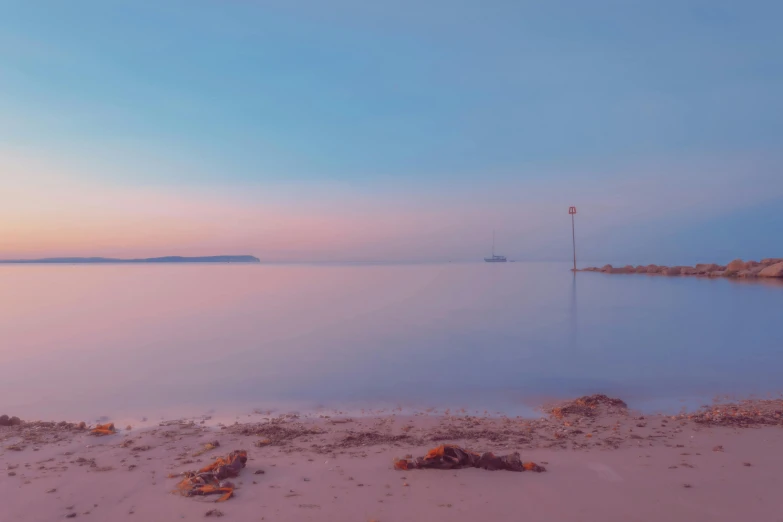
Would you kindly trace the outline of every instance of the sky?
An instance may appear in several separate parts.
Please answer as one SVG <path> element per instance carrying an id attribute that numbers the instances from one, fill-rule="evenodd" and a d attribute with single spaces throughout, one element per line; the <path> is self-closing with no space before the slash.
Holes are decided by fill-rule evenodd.
<path id="1" fill-rule="evenodd" d="M 0 0 L 0 258 L 252 254 L 266 261 L 384 261 L 479 260 L 490 253 L 495 229 L 498 252 L 520 260 L 570 260 L 571 253 L 570 205 L 577 205 L 578 258 L 623 263 L 686 263 L 783 256 L 783 60 L 782 3 L 777 1 L 667 0 L 524 1 L 398 0 L 394 2 L 273 0 L 70 0 Z"/>

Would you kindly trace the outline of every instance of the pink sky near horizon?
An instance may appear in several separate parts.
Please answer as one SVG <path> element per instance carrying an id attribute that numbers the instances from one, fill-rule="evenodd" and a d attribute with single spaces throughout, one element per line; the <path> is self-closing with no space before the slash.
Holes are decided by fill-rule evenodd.
<path id="1" fill-rule="evenodd" d="M 3 171 L 8 177 L 5 190 L 0 193 L 0 258 L 11 259 L 70 256 L 145 257 L 168 255 L 252 254 L 267 260 L 413 259 L 430 256 L 443 257 L 438 251 L 451 250 L 473 232 L 480 233 L 486 251 L 489 247 L 491 225 L 486 225 L 486 203 L 475 203 L 455 208 L 452 202 L 403 193 L 377 196 L 342 187 L 252 185 L 233 187 L 144 186 L 110 182 L 78 169 L 70 169 L 59 163 L 33 156 L 7 153 L 3 157 Z"/>
<path id="2" fill-rule="evenodd" d="M 763 201 L 767 189 L 763 184 L 737 193 L 727 182 L 741 165 L 714 170 L 715 184 L 706 186 L 679 174 L 688 169 L 705 168 L 699 164 L 658 170 L 648 166 L 649 174 L 628 179 L 620 174 L 602 179 L 572 178 L 553 183 L 531 181 L 488 184 L 456 182 L 449 186 L 414 188 L 410 181 L 371 190 L 336 184 L 158 185 L 122 182 L 95 173 L 99 171 L 45 156 L 5 149 L 0 156 L 3 189 L 0 193 L 0 259 L 17 259 L 69 256 L 142 257 L 185 255 L 251 254 L 268 261 L 296 261 L 478 259 L 490 252 L 492 229 L 498 229 L 498 251 L 515 256 L 561 256 L 570 252 L 570 222 L 566 213 L 570 203 L 579 206 L 580 234 L 606 233 L 619 223 L 650 223 L 664 216 L 681 216 L 684 221 Z"/>

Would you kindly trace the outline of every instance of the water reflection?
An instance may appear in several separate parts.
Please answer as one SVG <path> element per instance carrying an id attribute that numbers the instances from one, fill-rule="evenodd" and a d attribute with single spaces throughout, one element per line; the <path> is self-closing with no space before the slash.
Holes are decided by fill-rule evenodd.
<path id="1" fill-rule="evenodd" d="M 577 302 L 577 273 L 573 271 L 572 275 L 570 301 L 570 311 L 569 315 L 570 321 L 570 332 L 569 345 L 574 352 L 578 351 L 578 326 L 577 309 L 578 311 Z"/>
<path id="2" fill-rule="evenodd" d="M 122 410 L 150 412 L 169 409 L 247 407 L 285 403 L 440 406 L 512 411 L 545 397 L 601 392 L 623 396 L 633 405 L 677 403 L 682 398 L 779 390 L 778 368 L 783 361 L 783 331 L 778 327 L 783 291 L 780 284 L 680 278 L 571 273 L 566 265 L 510 263 L 500 266 L 480 264 L 349 266 L 52 266 L 0 267 L 0 369 L 0 392 L 5 407 L 29 415 L 85 416 Z"/>

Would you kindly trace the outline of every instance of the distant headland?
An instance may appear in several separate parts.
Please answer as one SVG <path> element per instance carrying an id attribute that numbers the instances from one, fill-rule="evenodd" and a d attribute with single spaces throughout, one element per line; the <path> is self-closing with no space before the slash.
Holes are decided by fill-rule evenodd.
<path id="1" fill-rule="evenodd" d="M 129 259 L 121 259 L 97 257 L 69 257 L 36 259 L 14 260 L 0 260 L 0 264 L 131 264 L 154 263 L 260 263 L 260 259 L 249 255 L 222 255 L 218 256 L 192 257 L 171 256 L 151 258 Z"/>
<path id="2" fill-rule="evenodd" d="M 616 267 L 606 265 L 600 268 L 596 267 L 585 268 L 579 271 L 586 271 L 619 274 L 632 274 L 636 273 L 665 275 L 670 276 L 693 276 L 716 277 L 745 278 L 767 277 L 776 278 L 783 278 L 783 258 L 768 258 L 760 261 L 744 261 L 738 258 L 727 265 L 709 264 L 698 264 L 694 267 L 688 266 L 669 266 L 647 265 Z"/>

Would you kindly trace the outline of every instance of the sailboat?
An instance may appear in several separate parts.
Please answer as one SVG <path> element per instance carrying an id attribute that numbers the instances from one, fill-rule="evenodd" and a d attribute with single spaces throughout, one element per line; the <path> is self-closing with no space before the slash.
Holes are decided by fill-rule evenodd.
<path id="1" fill-rule="evenodd" d="M 484 258 L 485 262 L 507 262 L 507 260 L 505 256 L 495 254 L 495 232 L 493 229 L 493 237 L 492 256 L 490 257 L 486 257 Z"/>

